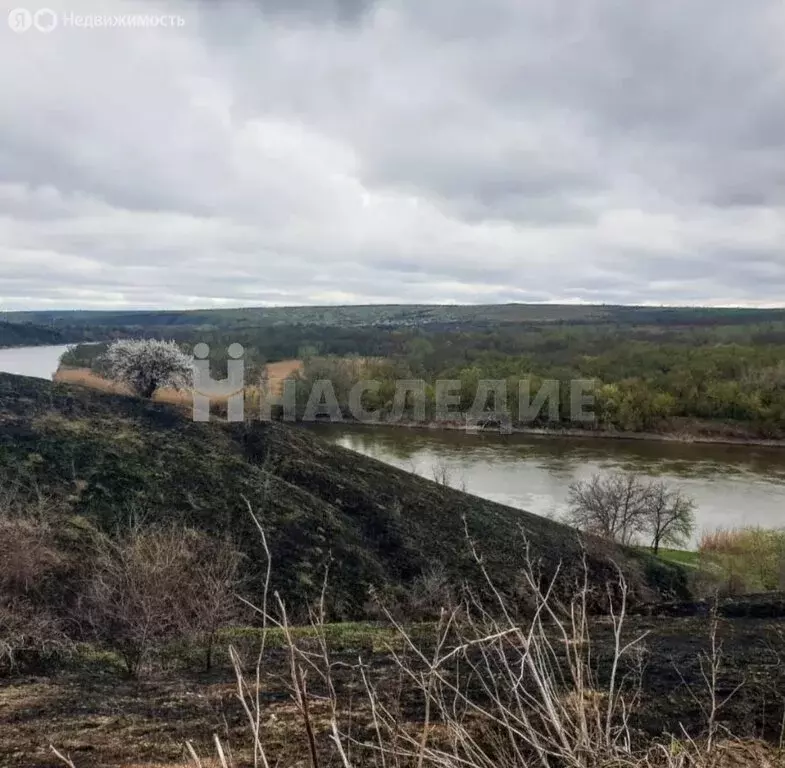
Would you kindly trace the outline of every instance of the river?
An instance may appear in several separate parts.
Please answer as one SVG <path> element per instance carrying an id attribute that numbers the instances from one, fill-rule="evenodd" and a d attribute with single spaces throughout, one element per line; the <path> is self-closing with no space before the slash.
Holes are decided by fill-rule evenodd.
<path id="1" fill-rule="evenodd" d="M 696 501 L 698 532 L 724 527 L 751 525 L 785 528 L 785 449 L 753 446 L 701 444 L 483 434 L 384 427 L 332 425 L 315 425 L 309 427 L 334 443 L 433 479 L 434 474 L 471 493 L 542 515 L 560 517 L 566 510 L 569 484 L 598 472 L 625 470 L 663 478 L 680 487 Z M 0 371 L 50 379 L 66 346 L 44 346 L 28 348 L 0 349 Z"/>
<path id="2" fill-rule="evenodd" d="M 444 477 L 450 485 L 489 499 L 546 516 L 560 517 L 566 510 L 570 483 L 615 470 L 632 471 L 666 480 L 679 487 L 696 501 L 697 537 L 703 530 L 750 525 L 785 528 L 785 449 L 750 446 L 654 442 L 589 438 L 563 438 L 517 435 L 468 434 L 461 432 L 335 425 L 319 425 L 312 428 L 332 442 L 429 478 Z"/>
<path id="3" fill-rule="evenodd" d="M 52 346 L 23 347 L 0 349 L 0 372 L 22 375 L 38 378 L 51 379 L 58 367 L 60 357 L 73 345 Z"/>

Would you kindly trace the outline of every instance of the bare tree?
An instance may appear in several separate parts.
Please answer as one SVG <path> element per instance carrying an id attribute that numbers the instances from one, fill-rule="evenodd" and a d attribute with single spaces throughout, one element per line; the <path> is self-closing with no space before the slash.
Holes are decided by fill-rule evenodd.
<path id="1" fill-rule="evenodd" d="M 568 522 L 583 531 L 626 545 L 631 544 L 637 535 L 644 529 L 648 502 L 648 485 L 635 474 L 616 473 L 609 475 L 595 475 L 588 481 L 578 482 L 571 485 L 569 496 L 570 510 L 568 516 Z"/>
<path id="2" fill-rule="evenodd" d="M 608 475 L 595 475 L 588 481 L 574 483 L 570 488 L 568 522 L 583 531 L 626 545 L 632 544 L 640 536 L 650 537 L 652 550 L 657 554 L 662 543 L 680 544 L 689 538 L 694 528 L 694 502 L 679 491 L 669 488 L 664 481 L 645 481 L 637 475 L 620 472 Z"/>
<path id="3" fill-rule="evenodd" d="M 182 351 L 174 341 L 148 340 L 123 340 L 112 342 L 103 357 L 103 362 L 110 378 L 127 385 L 136 395 L 150 399 L 157 390 L 164 387 L 182 389 L 190 385 L 193 371 L 191 358 Z"/>
<path id="4" fill-rule="evenodd" d="M 693 500 L 683 495 L 680 490 L 671 490 L 662 480 L 651 484 L 649 490 L 646 517 L 647 528 L 652 538 L 651 549 L 658 555 L 661 544 L 669 544 L 675 546 L 683 545 L 693 533 L 695 525 L 695 504 Z"/>

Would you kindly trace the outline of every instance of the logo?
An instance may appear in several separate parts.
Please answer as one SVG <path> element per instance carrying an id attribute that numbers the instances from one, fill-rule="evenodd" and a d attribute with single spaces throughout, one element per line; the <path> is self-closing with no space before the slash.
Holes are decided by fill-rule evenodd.
<path id="1" fill-rule="evenodd" d="M 33 24 L 33 15 L 27 10 L 23 8 L 17 8 L 10 11 L 8 15 L 8 24 L 11 30 L 20 34 L 29 30 Z"/>
<path id="2" fill-rule="evenodd" d="M 239 343 L 233 343 L 228 347 L 227 378 L 223 380 L 213 380 L 210 371 L 210 346 L 203 342 L 194 345 L 193 378 L 193 421 L 210 421 L 210 402 L 212 398 L 226 399 L 228 422 L 242 422 L 244 418 L 244 348 Z"/>
<path id="3" fill-rule="evenodd" d="M 8 24 L 11 30 L 19 34 L 23 33 L 34 27 L 41 32 L 47 34 L 53 31 L 58 25 L 58 18 L 56 13 L 52 10 L 48 8 L 42 8 L 33 13 L 26 9 L 22 8 L 17 8 L 10 11 L 8 15 Z"/>
<path id="4" fill-rule="evenodd" d="M 50 9 L 46 8 L 37 10 L 33 17 L 33 24 L 38 30 L 44 33 L 50 33 L 58 26 L 58 19 L 56 13 Z"/>
<path id="5" fill-rule="evenodd" d="M 92 14 L 82 15 L 71 12 L 65 12 L 59 15 L 51 8 L 41 8 L 33 12 L 24 8 L 16 8 L 8 13 L 8 24 L 11 30 L 20 34 L 33 28 L 47 35 L 60 26 L 67 29 L 102 29 L 127 28 L 131 29 L 162 28 L 181 28 L 187 23 L 184 17 L 174 14 Z"/>
<path id="6" fill-rule="evenodd" d="M 291 376 L 281 382 L 281 387 L 270 387 L 270 381 L 263 372 L 250 394 L 257 394 L 259 406 L 258 418 L 263 421 L 271 421 L 273 406 L 282 407 L 283 421 L 317 422 L 321 421 L 342 422 L 347 414 L 360 423 L 442 423 L 472 431 L 497 431 L 504 434 L 512 432 L 515 424 L 528 425 L 545 421 L 543 410 L 547 404 L 547 423 L 562 424 L 567 418 L 567 409 L 561 407 L 563 383 L 558 380 L 541 380 L 535 396 L 531 391 L 532 379 L 519 379 L 515 393 L 508 393 L 508 380 L 481 379 L 468 393 L 473 401 L 468 409 L 460 409 L 466 398 L 462 396 L 463 381 L 438 379 L 431 388 L 425 380 L 393 379 L 395 393 L 385 406 L 369 409 L 374 402 L 379 405 L 378 396 L 382 386 L 382 381 L 358 378 L 347 387 L 345 378 L 338 387 L 339 401 L 333 381 L 308 375 L 303 379 Z M 223 379 L 213 379 L 209 363 L 214 357 L 208 344 L 201 342 L 193 347 L 193 421 L 210 421 L 211 399 L 225 404 L 228 422 L 245 421 L 245 349 L 238 343 L 230 344 L 226 350 L 227 377 Z M 574 379 L 569 382 L 569 421 L 595 424 L 594 400 L 595 379 Z"/>

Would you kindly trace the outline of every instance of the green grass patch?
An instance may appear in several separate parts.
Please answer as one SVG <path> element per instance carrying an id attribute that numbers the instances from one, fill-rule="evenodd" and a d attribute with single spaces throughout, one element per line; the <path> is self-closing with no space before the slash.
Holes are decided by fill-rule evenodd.
<path id="1" fill-rule="evenodd" d="M 661 548 L 656 557 L 659 561 L 689 568 L 698 568 L 700 565 L 700 552 L 677 549 Z M 642 552 L 653 555 L 651 547 L 637 547 Z"/>
<path id="2" fill-rule="evenodd" d="M 700 563 L 700 557 L 699 553 L 695 551 L 691 551 L 675 549 L 660 549 L 658 556 L 661 560 L 692 568 L 698 568 Z"/>

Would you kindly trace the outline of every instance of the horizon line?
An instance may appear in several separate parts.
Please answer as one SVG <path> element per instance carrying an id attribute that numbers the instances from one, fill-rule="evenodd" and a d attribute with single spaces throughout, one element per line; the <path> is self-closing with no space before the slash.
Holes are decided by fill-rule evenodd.
<path id="1" fill-rule="evenodd" d="M 651 302 L 631 303 L 568 301 L 515 302 L 413 302 L 321 304 L 273 304 L 205 306 L 133 307 L 111 308 L 94 307 L 90 308 L 74 307 L 11 309 L 0 308 L 0 316 L 24 314 L 91 313 L 108 313 L 119 314 L 128 313 L 169 312 L 185 313 L 233 311 L 316 309 L 342 309 L 391 308 L 492 307 L 566 307 L 642 309 L 662 309 L 755 310 L 768 311 L 785 310 L 785 303 L 775 304 L 726 303 L 714 304 L 688 303 L 655 303 Z"/>

